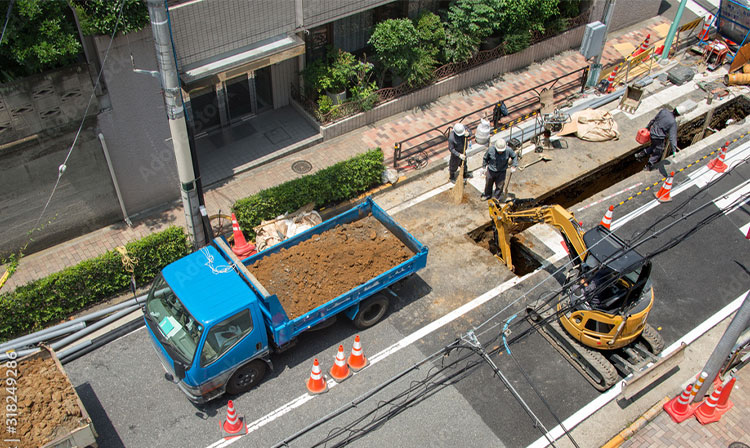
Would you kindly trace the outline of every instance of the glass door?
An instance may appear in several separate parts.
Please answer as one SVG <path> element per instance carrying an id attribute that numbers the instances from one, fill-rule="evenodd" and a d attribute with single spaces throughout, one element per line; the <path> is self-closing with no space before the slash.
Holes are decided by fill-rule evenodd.
<path id="1" fill-rule="evenodd" d="M 254 73 L 254 80 L 255 90 L 257 93 L 257 104 L 258 110 L 255 112 L 260 112 L 274 108 L 273 107 L 273 97 L 271 75 L 271 67 L 269 66 L 256 70 Z"/>
<path id="2" fill-rule="evenodd" d="M 225 82 L 225 87 L 227 107 L 229 116 L 229 120 L 233 122 L 242 118 L 256 113 L 257 107 L 255 91 L 253 79 L 248 74 L 244 74 L 230 79 Z"/>
<path id="3" fill-rule="evenodd" d="M 212 88 L 196 92 L 190 91 L 190 106 L 192 113 L 192 121 L 194 128 L 194 133 L 199 134 L 218 127 L 222 124 L 221 116 L 223 112 L 219 107 L 224 107 L 224 103 L 219 104 L 215 88 L 211 87 Z"/>

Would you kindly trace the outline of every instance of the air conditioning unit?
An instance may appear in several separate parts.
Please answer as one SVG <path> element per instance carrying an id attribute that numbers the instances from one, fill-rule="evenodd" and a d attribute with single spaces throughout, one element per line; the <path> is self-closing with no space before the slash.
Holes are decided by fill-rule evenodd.
<path id="1" fill-rule="evenodd" d="M 593 58 L 597 55 L 601 54 L 605 42 L 604 41 L 606 29 L 606 25 L 598 21 L 587 24 L 586 26 L 581 46 L 579 52 L 587 59 Z"/>

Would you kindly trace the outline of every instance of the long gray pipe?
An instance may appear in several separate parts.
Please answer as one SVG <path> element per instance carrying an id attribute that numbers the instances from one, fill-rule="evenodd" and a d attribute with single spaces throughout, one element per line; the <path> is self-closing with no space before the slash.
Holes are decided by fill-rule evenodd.
<path id="1" fill-rule="evenodd" d="M 37 337 L 38 336 L 45 335 L 58 330 L 76 325 L 82 322 L 86 322 L 106 315 L 121 309 L 137 304 L 141 305 L 147 296 L 143 295 L 106 308 L 101 310 L 96 311 L 83 316 L 28 335 L 20 337 L 16 339 L 8 341 L 0 345 L 0 352 L 4 352 L 7 348 L 20 346 L 19 342 L 23 342 L 23 340 Z"/>
<path id="2" fill-rule="evenodd" d="M 731 352 L 740 336 L 750 323 L 750 299 L 749 301 L 750 291 L 745 296 L 742 303 L 707 362 L 702 371 L 708 374 L 707 378 L 710 382 L 717 376 L 723 364 Z M 698 402 L 703 398 L 706 392 L 711 387 L 702 387 L 698 391 L 693 401 Z"/>
<path id="3" fill-rule="evenodd" d="M 21 348 L 35 345 L 38 343 L 47 339 L 53 339 L 63 335 L 81 330 L 86 327 L 86 322 L 79 322 L 72 325 L 67 326 L 54 331 L 45 331 L 40 334 L 26 336 L 13 341 L 13 343 L 6 343 L 0 346 L 0 352 L 4 352 L 10 350 L 18 351 Z"/>

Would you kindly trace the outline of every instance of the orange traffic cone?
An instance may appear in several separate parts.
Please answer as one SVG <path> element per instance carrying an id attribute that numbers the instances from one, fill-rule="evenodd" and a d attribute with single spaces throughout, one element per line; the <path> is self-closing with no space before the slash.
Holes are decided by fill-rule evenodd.
<path id="1" fill-rule="evenodd" d="M 609 209 L 605 212 L 605 214 L 599 224 L 600 225 L 608 229 L 610 229 L 610 228 L 612 221 L 614 206 L 610 205 Z"/>
<path id="2" fill-rule="evenodd" d="M 318 394 L 322 393 L 327 392 L 328 388 L 327 383 L 324 378 L 320 367 L 317 359 L 314 359 L 314 361 L 310 377 L 307 382 L 307 387 L 308 391 L 312 394 Z"/>
<path id="3" fill-rule="evenodd" d="M 713 16 L 709 14 L 708 20 L 704 18 L 703 27 L 701 31 L 698 36 L 699 40 L 702 41 L 708 38 L 709 30 L 710 25 L 713 19 Z"/>
<path id="4" fill-rule="evenodd" d="M 654 193 L 656 198 L 659 202 L 667 202 L 671 201 L 670 192 L 672 187 L 674 172 L 671 172 L 658 192 Z"/>
<path id="5" fill-rule="evenodd" d="M 657 48 L 656 47 L 655 53 L 658 55 L 662 55 L 662 54 L 664 50 L 664 45 L 662 45 Z"/>
<path id="6" fill-rule="evenodd" d="M 239 435 L 244 434 L 247 432 L 243 418 L 237 416 L 232 400 L 228 400 L 227 417 L 225 421 L 223 422 L 222 427 L 223 430 L 226 435 Z"/>
<path id="7" fill-rule="evenodd" d="M 615 68 L 610 74 L 607 80 L 608 84 L 607 90 L 607 94 L 613 91 L 615 86 L 615 80 L 616 76 L 621 64 L 615 67 Z"/>
<path id="8" fill-rule="evenodd" d="M 649 44 L 650 38 L 650 34 L 648 34 L 638 49 L 631 53 L 631 57 L 637 56 L 647 50 Z"/>
<path id="9" fill-rule="evenodd" d="M 690 392 L 693 386 L 692 384 L 689 384 L 680 396 L 675 397 L 663 406 L 664 409 L 676 423 L 680 423 L 694 414 L 696 406 L 690 406 Z"/>
<path id="10" fill-rule="evenodd" d="M 245 258 L 255 253 L 256 249 L 255 245 L 247 242 L 241 230 L 237 220 L 233 212 L 231 216 L 232 220 L 232 228 L 234 240 L 234 246 L 232 249 L 237 256 L 241 258 Z"/>
<path id="11" fill-rule="evenodd" d="M 722 390 L 717 406 L 717 412 L 723 413 L 727 411 L 733 407 L 733 403 L 729 399 L 732 389 L 736 381 L 736 377 L 732 376 L 722 384 Z"/>
<path id="12" fill-rule="evenodd" d="M 351 371 L 347 365 L 344 353 L 343 345 L 340 345 L 336 356 L 334 364 L 331 368 L 329 372 L 332 378 L 338 382 L 340 382 L 346 379 L 351 375 Z"/>
<path id="13" fill-rule="evenodd" d="M 362 369 L 366 366 L 368 362 L 365 356 L 364 356 L 360 341 L 360 336 L 356 335 L 350 356 L 348 358 L 347 363 L 350 368 L 356 372 Z"/>
<path id="14" fill-rule="evenodd" d="M 703 425 L 718 421 L 721 417 L 722 413 L 716 411 L 719 398 L 720 397 L 722 388 L 720 387 L 715 388 L 709 398 L 696 408 L 695 413 L 696 419 Z"/>
<path id="15" fill-rule="evenodd" d="M 712 170 L 718 173 L 724 173 L 728 167 L 724 161 L 726 155 L 725 151 L 726 147 L 722 147 L 722 149 L 719 154 L 716 158 L 711 160 L 708 165 L 708 169 Z"/>

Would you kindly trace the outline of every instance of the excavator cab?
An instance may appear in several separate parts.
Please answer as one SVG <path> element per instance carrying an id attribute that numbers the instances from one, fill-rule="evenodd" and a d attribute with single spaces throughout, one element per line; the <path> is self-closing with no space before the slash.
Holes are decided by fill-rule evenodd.
<path id="1" fill-rule="evenodd" d="M 495 236 L 499 251 L 497 256 L 512 270 L 510 247 L 511 234 L 521 231 L 537 223 L 548 223 L 560 231 L 571 258 L 571 266 L 564 287 L 557 295 L 557 303 L 547 307 L 549 300 L 528 306 L 529 320 L 541 324 L 542 334 L 578 370 L 599 390 L 606 390 L 619 380 L 618 370 L 624 376 L 643 369 L 654 361 L 665 345 L 660 334 L 645 322 L 655 300 L 650 279 L 651 263 L 605 227 L 598 226 L 584 233 L 571 212 L 559 205 L 538 205 L 527 199 L 516 199 L 503 204 L 495 200 L 489 200 L 489 213 L 495 225 Z"/>

